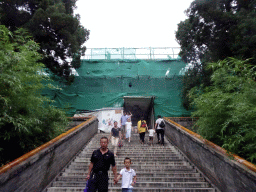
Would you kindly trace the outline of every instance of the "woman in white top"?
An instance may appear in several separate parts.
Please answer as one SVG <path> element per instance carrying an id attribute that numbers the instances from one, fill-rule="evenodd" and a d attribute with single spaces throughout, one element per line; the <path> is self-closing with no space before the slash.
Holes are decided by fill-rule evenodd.
<path id="1" fill-rule="evenodd" d="M 130 116 L 127 120 L 126 124 L 125 122 L 126 132 L 126 139 L 130 139 L 129 140 L 130 143 L 131 134 L 132 124 Z"/>

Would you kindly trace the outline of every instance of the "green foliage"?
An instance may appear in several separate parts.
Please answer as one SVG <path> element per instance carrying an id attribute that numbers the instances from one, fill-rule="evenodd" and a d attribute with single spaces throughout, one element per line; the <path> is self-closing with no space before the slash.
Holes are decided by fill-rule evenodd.
<path id="1" fill-rule="evenodd" d="M 246 59 L 251 58 L 251 62 L 254 66 L 256 63 L 256 51 L 255 47 L 256 41 L 256 0 L 241 1 L 239 0 L 194 0 L 186 11 L 187 19 L 178 24 L 178 29 L 176 33 L 176 38 L 181 47 L 180 55 L 184 61 L 196 65 L 201 64 L 201 68 L 196 66 L 192 71 L 188 71 L 186 76 L 184 77 L 183 96 L 182 94 L 183 104 L 187 109 L 190 104 L 190 101 L 187 94 L 192 87 L 196 86 L 199 87 L 201 83 L 204 87 L 210 85 L 210 79 L 211 71 L 205 69 L 206 63 L 211 62 L 216 62 L 224 59 L 228 57 L 234 57 L 240 59 Z"/>
<path id="2" fill-rule="evenodd" d="M 79 15 L 74 15 L 73 11 L 75 7 L 76 0 L 11 0 L 13 1 L 5 0 L 0 1 L 0 23 L 13 31 L 20 27 L 26 28 L 40 46 L 39 52 L 44 55 L 41 61 L 47 67 L 56 75 L 63 77 L 68 81 L 74 79 L 69 77 L 71 74 L 71 67 L 77 68 L 80 67 L 80 58 L 84 53 L 86 49 L 83 45 L 86 40 L 88 40 L 89 35 L 89 31 L 80 25 L 80 19 Z M 69 61 L 76 55 L 75 59 L 74 59 L 69 66 Z"/>
<path id="3" fill-rule="evenodd" d="M 204 87 L 209 86 L 211 85 L 210 78 L 209 78 L 211 73 L 212 73 L 211 69 L 206 69 L 205 65 L 196 65 L 192 68 L 188 69 L 188 70 L 183 77 L 183 86 L 181 91 L 181 95 L 183 107 L 187 110 L 193 110 L 194 108 L 195 107 L 191 106 L 191 98 L 188 97 L 189 91 L 191 89 L 196 86 L 200 85 L 200 84 Z"/>
<path id="4" fill-rule="evenodd" d="M 20 29 L 12 33 L 4 26 L 0 24 L 0 74 L 0 133 L 0 164 L 1 164 L 14 159 L 57 136 L 62 132 L 67 125 L 67 119 L 65 113 L 51 105 L 52 101 L 45 97 L 41 96 L 41 91 L 46 87 L 53 88 L 49 82 L 49 78 L 43 74 L 43 67 L 45 66 L 37 61 L 41 59 L 41 55 L 37 52 L 39 49 L 39 45 L 33 42 L 24 29 Z M 43 81 L 48 83 L 42 84 Z"/>
<path id="5" fill-rule="evenodd" d="M 246 59 L 248 58 L 252 58 L 251 63 L 256 64 L 256 52 L 254 48 L 256 41 L 256 0 L 241 1 L 237 0 L 194 0 L 186 11 L 188 18 L 178 24 L 178 30 L 176 33 L 176 37 L 181 47 L 181 57 L 188 62 L 195 62 L 199 59 L 203 62 L 215 62 L 219 60 L 222 60 L 228 57 L 234 56 Z"/>
<path id="6" fill-rule="evenodd" d="M 198 128 L 197 129 L 199 134 L 230 151 L 237 154 L 256 164 L 256 90 L 255 73 L 253 65 L 249 65 L 247 60 L 244 61 L 232 58 L 227 58 L 225 60 L 209 64 L 208 68 L 214 70 L 211 79 L 213 85 L 205 88 L 199 87 L 195 87 L 189 92 L 189 96 L 192 98 L 194 107 L 196 105 L 196 111 L 192 113 L 192 117 L 200 117 L 197 123 Z"/>

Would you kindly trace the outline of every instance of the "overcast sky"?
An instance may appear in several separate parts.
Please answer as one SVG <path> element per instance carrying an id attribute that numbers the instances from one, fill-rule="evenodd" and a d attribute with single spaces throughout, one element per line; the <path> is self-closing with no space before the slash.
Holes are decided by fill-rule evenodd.
<path id="1" fill-rule="evenodd" d="M 90 35 L 89 39 L 85 44 L 87 48 L 108 48 L 131 47 L 137 48 L 146 47 L 179 47 L 179 45 L 175 39 L 175 32 L 177 29 L 177 25 L 180 21 L 184 21 L 186 18 L 184 11 L 188 8 L 193 0 L 136 0 L 78 0 L 76 4 L 77 8 L 74 12 L 80 14 L 81 18 L 80 23 L 86 28 L 90 30 Z"/>

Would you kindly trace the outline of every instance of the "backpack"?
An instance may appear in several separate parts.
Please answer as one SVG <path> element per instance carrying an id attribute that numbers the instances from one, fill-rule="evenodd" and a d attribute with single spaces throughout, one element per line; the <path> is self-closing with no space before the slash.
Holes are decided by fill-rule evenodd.
<path id="1" fill-rule="evenodd" d="M 159 123 L 160 128 L 164 128 L 165 126 L 164 120 L 162 120 L 160 124 Z"/>
<path id="2" fill-rule="evenodd" d="M 141 127 L 146 127 L 146 123 L 143 121 L 142 120 Z"/>

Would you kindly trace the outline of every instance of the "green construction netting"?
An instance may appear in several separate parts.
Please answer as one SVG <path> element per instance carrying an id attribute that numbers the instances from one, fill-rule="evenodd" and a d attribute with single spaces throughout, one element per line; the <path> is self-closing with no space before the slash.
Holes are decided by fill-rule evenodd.
<path id="1" fill-rule="evenodd" d="M 68 110 L 69 115 L 73 115 L 76 111 L 93 110 L 109 107 L 122 107 L 123 103 L 123 96 L 155 96 L 154 105 L 155 114 L 161 114 L 164 116 L 189 116 L 190 112 L 187 111 L 182 107 L 180 93 L 182 86 L 182 75 L 180 75 L 180 70 L 187 65 L 179 59 L 175 60 L 93 60 L 82 60 L 81 67 L 77 71 L 79 75 L 75 77 L 75 81 L 72 85 L 68 86 L 60 82 L 54 82 L 63 90 L 46 90 L 42 93 L 48 96 L 56 101 L 55 105 Z"/>

